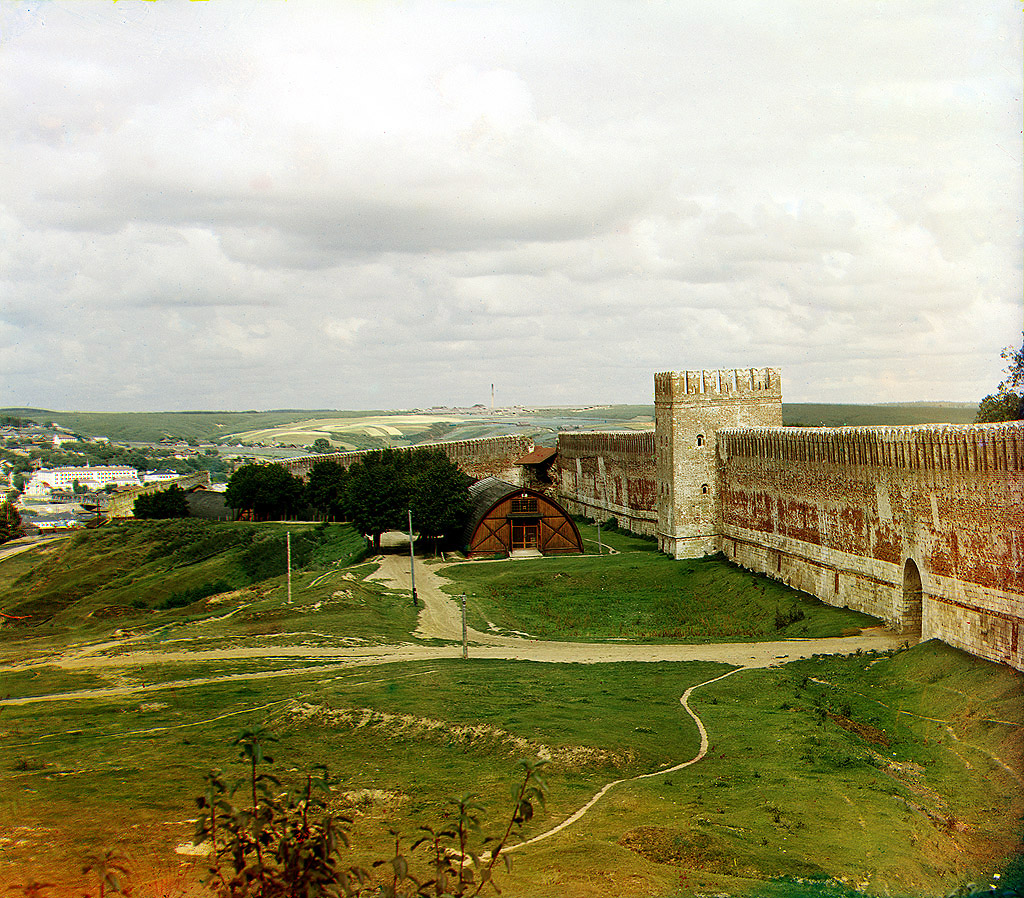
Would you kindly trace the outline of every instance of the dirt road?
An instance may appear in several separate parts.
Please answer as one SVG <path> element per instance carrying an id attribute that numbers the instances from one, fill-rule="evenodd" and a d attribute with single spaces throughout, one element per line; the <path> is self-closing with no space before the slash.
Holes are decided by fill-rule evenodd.
<path id="1" fill-rule="evenodd" d="M 278 670 L 232 674 L 159 683 L 108 687 L 0 700 L 0 706 L 63 700 L 112 697 L 240 680 L 269 679 L 337 668 L 444 659 L 461 657 L 461 609 L 455 600 L 440 589 L 444 582 L 433 566 L 416 559 L 417 592 L 422 605 L 415 638 L 446 640 L 448 645 L 403 644 L 350 646 L 256 646 L 186 651 L 130 647 L 138 639 L 129 637 L 72 648 L 59 655 L 41 657 L 25 662 L 0 665 L 0 670 L 10 672 L 48 666 L 77 671 L 135 668 L 172 662 L 198 664 L 245 659 L 294 659 L 297 665 Z M 470 658 L 561 663 L 668 662 L 713 661 L 741 668 L 763 668 L 818 654 L 851 654 L 857 651 L 888 651 L 906 640 L 880 628 L 857 636 L 748 643 L 662 644 L 556 642 L 482 632 L 471 628 L 466 633 Z M 409 558 L 388 554 L 373 577 L 396 589 L 410 590 Z M 318 661 L 317 667 L 307 668 L 303 662 Z"/>

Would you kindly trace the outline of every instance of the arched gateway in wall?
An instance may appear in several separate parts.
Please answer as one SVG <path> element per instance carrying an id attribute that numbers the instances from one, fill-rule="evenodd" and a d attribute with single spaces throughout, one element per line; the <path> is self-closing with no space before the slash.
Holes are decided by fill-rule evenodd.
<path id="1" fill-rule="evenodd" d="M 464 538 L 467 557 L 506 555 L 514 557 L 556 554 L 583 554 L 582 541 L 577 527 L 564 509 L 552 499 L 538 492 L 490 477 L 470 486 L 471 506 Z"/>
<path id="2" fill-rule="evenodd" d="M 916 562 L 909 557 L 904 564 L 903 576 L 902 607 L 900 617 L 903 633 L 920 635 L 922 626 L 922 612 L 923 588 L 921 575 Z"/>

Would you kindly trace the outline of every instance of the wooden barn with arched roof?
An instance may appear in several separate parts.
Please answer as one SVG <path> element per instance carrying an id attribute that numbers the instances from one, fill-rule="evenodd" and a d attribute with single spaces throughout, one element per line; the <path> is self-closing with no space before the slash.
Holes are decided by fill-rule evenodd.
<path id="1" fill-rule="evenodd" d="M 494 478 L 489 477 L 470 486 L 471 505 L 463 540 L 467 558 L 505 554 L 511 557 L 526 557 L 557 554 L 583 554 L 583 548 L 579 530 L 566 511 L 557 502 L 541 493 Z"/>

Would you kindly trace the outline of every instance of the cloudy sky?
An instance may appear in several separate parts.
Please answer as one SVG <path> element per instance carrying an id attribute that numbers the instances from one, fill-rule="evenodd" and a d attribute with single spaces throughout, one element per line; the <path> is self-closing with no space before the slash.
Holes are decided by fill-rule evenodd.
<path id="1" fill-rule="evenodd" d="M 783 368 L 784 397 L 791 401 L 977 400 L 1001 379 L 1000 349 L 1022 338 L 1022 8 L 1019 0 L 821 0 L 627 2 L 538 0 L 108 2 L 2 2 L 0 6 L 0 406 L 37 406 L 65 410 L 387 408 L 489 402 L 492 382 L 500 405 L 651 402 L 655 370 L 773 365 Z"/>

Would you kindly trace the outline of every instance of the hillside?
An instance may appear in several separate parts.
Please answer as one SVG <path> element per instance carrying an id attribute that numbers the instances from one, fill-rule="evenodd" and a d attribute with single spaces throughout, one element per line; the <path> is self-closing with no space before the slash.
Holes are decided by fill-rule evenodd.
<path id="1" fill-rule="evenodd" d="M 215 595 L 256 587 L 286 572 L 286 530 L 291 532 L 291 556 L 294 570 L 323 570 L 355 562 L 366 554 L 365 540 L 347 525 L 271 524 L 215 523 L 186 519 L 163 521 L 117 521 L 39 546 L 0 565 L 0 610 L 12 619 L 6 636 L 63 630 L 103 631 L 112 620 L 152 625 L 154 614 L 185 608 Z"/>
<path id="2" fill-rule="evenodd" d="M 574 828 L 522 852 L 500 882 L 504 893 L 529 898 L 589 898 L 599 875 L 602 892 L 628 898 L 687 898 L 705 894 L 819 898 L 946 895 L 970 882 L 999 885 L 1019 844 L 1024 718 L 1021 674 L 936 644 L 845 657 L 812 655 L 817 623 L 854 628 L 872 623 L 843 609 L 815 608 L 764 578 L 708 560 L 693 565 L 670 562 L 628 534 L 603 534 L 619 554 L 439 568 L 454 593 L 466 590 L 475 625 L 542 625 L 552 609 L 541 608 L 545 581 L 572 627 L 594 633 L 587 606 L 600 607 L 602 633 L 660 632 L 664 622 L 648 618 L 672 592 L 671 614 L 681 631 L 696 626 L 702 638 L 736 628 L 748 603 L 744 626 L 765 617 L 770 636 L 793 635 L 804 658 L 781 666 L 736 668 L 720 661 L 567 663 L 588 645 L 514 641 L 501 656 L 474 644 L 464 661 L 455 645 L 415 637 L 417 617 L 404 587 L 378 579 L 378 560 L 356 564 L 365 543 L 346 526 L 183 522 L 128 522 L 45 544 L 0 562 L 0 610 L 24 619 L 3 624 L 0 656 L 0 887 L 28 892 L 30 881 L 61 883 L 51 898 L 95 893 L 95 881 L 82 876 L 83 858 L 111 850 L 129 857 L 134 895 L 195 894 L 204 867 L 191 842 L 204 771 L 219 766 L 230 783 L 244 775 L 235 741 L 242 730 L 265 726 L 274 739 L 272 772 L 291 787 L 319 764 L 330 768 L 329 810 L 352 818 L 351 863 L 390 858 L 397 828 L 408 847 L 421 825 L 444 826 L 450 795 L 476 792 L 487 832 L 499 827 L 518 758 L 549 757 L 547 808 L 525 831 L 540 834 L 569 817 L 609 783 L 619 781 Z M 674 769 L 700 749 L 699 732 L 679 701 L 694 686 L 693 709 L 707 727 L 710 751 L 694 766 Z M 293 533 L 292 602 L 284 578 L 283 531 Z M 527 644 L 546 652 L 546 662 L 520 660 Z M 421 877 L 429 871 L 417 852 L 413 867 Z M 788 622 L 797 602 L 806 617 Z M 774 641 L 764 663 L 780 656 Z"/>
<path id="3" fill-rule="evenodd" d="M 965 424 L 973 423 L 977 410 L 977 404 L 953 403 L 923 403 L 867 405 L 845 404 L 783 403 L 783 423 L 788 426 L 828 427 L 851 426 L 901 426 L 938 423 Z"/>
<path id="4" fill-rule="evenodd" d="M 163 439 L 209 441 L 230 440 L 308 448 L 316 438 L 327 438 L 336 449 L 359 449 L 411 445 L 425 441 L 473 439 L 514 433 L 529 436 L 540 444 L 553 445 L 559 430 L 649 429 L 653 424 L 653 405 L 611 405 L 607 406 L 519 409 L 489 413 L 482 411 L 471 414 L 447 410 L 413 411 L 353 411 L 319 410 L 148 412 L 67 412 L 26 408 L 0 409 L 0 415 L 22 416 L 42 423 L 51 421 L 85 436 L 105 436 L 116 441 L 157 442 Z M 783 403 L 783 423 L 793 426 L 825 426 L 910 425 L 928 423 L 972 423 L 977 406 L 963 403 L 918 403 L 871 405 L 803 403 Z"/>

